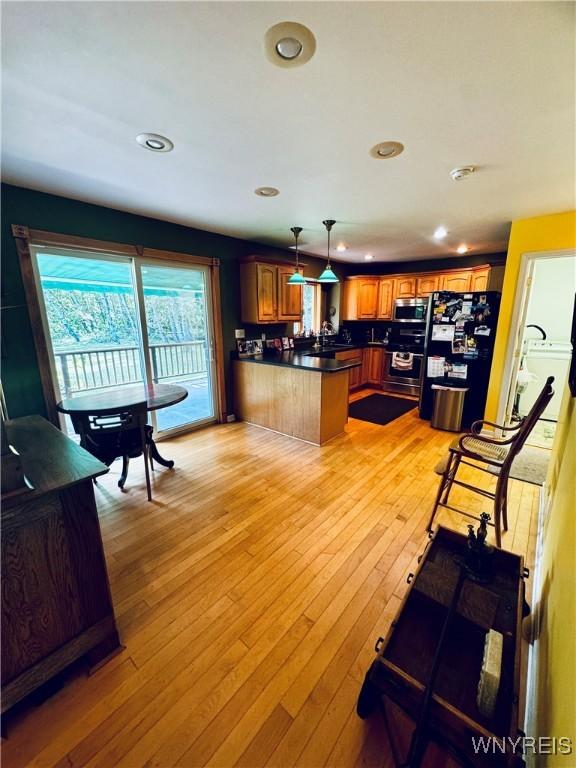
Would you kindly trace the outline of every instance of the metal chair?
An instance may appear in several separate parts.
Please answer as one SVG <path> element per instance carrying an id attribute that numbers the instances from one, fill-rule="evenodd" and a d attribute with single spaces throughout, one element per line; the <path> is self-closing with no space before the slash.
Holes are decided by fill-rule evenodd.
<path id="1" fill-rule="evenodd" d="M 508 531 L 507 508 L 507 494 L 510 469 L 512 464 L 541 415 L 554 395 L 552 384 L 555 377 L 549 377 L 530 411 L 520 423 L 508 427 L 484 420 L 474 422 L 469 433 L 457 437 L 450 446 L 448 454 L 436 466 L 434 471 L 442 476 L 430 519 L 426 530 L 431 531 L 438 508 L 442 507 L 474 519 L 479 519 L 470 513 L 449 505 L 449 495 L 454 484 L 494 501 L 493 519 L 491 523 L 495 528 L 497 547 L 501 546 L 502 521 L 504 531 Z M 466 459 L 499 468 L 496 488 L 494 493 L 456 479 L 457 472 L 461 464 L 492 474 L 489 470 L 477 463 L 472 463 Z M 500 439 L 485 436 L 480 433 L 484 426 L 491 426 L 505 435 Z M 505 433 L 514 433 L 507 438 Z"/>
<path id="2" fill-rule="evenodd" d="M 122 472 L 117 486 L 123 488 L 127 478 L 129 459 L 144 456 L 144 461 L 148 501 L 152 500 L 149 470 L 149 450 L 146 432 L 147 412 L 147 404 L 144 402 L 122 410 L 103 409 L 92 414 L 75 413 L 71 416 L 75 430 L 80 436 L 80 445 L 108 466 L 118 457 L 122 457 L 123 462 Z"/>

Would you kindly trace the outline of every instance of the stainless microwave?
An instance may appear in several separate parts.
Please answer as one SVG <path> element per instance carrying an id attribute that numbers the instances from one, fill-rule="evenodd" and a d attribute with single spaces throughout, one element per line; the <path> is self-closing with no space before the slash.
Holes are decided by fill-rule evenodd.
<path id="1" fill-rule="evenodd" d="M 421 298 L 399 299 L 394 300 L 393 317 L 393 321 L 404 322 L 418 322 L 422 323 L 426 321 L 426 317 L 428 301 L 427 297 Z"/>

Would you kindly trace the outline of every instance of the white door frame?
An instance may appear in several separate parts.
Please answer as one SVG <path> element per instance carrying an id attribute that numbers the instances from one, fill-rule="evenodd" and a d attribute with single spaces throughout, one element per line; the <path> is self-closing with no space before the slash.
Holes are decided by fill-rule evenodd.
<path id="1" fill-rule="evenodd" d="M 574 249 L 563 249 L 563 250 L 528 252 L 521 255 L 516 292 L 511 319 L 506 349 L 506 354 L 500 389 L 500 394 L 496 422 L 500 424 L 507 424 L 508 411 L 514 399 L 514 386 L 519 366 L 531 283 L 531 279 L 536 261 L 551 258 L 561 258 L 569 256 L 576 256 Z"/>

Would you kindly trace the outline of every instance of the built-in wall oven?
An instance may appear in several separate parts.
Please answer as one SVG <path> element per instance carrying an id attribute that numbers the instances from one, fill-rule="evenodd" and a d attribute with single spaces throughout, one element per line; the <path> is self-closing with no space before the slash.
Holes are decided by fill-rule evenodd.
<path id="1" fill-rule="evenodd" d="M 428 297 L 420 297 L 422 298 L 397 299 L 394 301 L 393 314 L 393 320 L 399 322 L 404 322 L 421 323 L 426 322 L 426 316 L 428 301 Z"/>

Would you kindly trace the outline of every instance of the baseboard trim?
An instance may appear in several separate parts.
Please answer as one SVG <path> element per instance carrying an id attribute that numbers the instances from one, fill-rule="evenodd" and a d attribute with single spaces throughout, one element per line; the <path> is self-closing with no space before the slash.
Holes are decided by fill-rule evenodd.
<path id="1" fill-rule="evenodd" d="M 533 588 L 531 600 L 532 604 L 527 671 L 526 692 L 526 700 L 523 729 L 527 736 L 533 736 L 535 731 L 537 704 L 536 700 L 539 645 L 537 634 L 540 623 L 540 605 L 541 595 L 543 534 L 546 520 L 550 508 L 551 500 L 547 494 L 545 484 L 540 488 L 535 559 L 533 578 Z M 537 765 L 535 755 L 529 753 L 525 757 L 527 768 L 536 768 Z"/>

